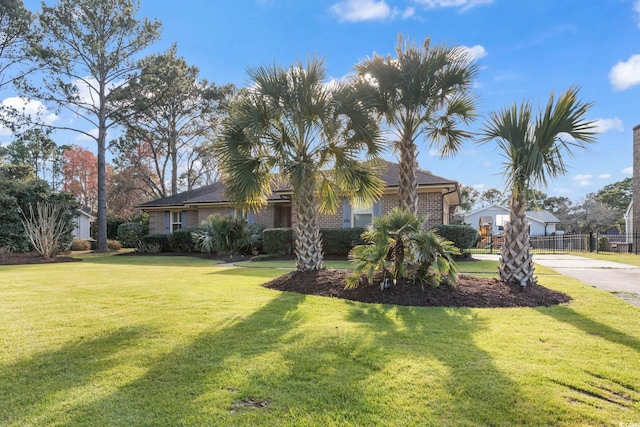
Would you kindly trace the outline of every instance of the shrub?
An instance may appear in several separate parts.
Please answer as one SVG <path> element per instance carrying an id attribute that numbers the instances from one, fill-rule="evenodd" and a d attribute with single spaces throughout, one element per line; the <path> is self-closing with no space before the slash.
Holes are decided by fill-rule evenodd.
<path id="1" fill-rule="evenodd" d="M 320 230 L 322 238 L 323 248 L 323 252 L 326 254 L 341 255 L 347 255 L 352 248 L 363 243 L 361 236 L 365 229 L 360 227 L 353 228 L 323 228 Z"/>
<path id="2" fill-rule="evenodd" d="M 197 233 L 202 230 L 198 228 L 183 228 L 175 231 L 168 235 L 168 243 L 170 250 L 178 252 L 191 252 L 197 250 L 196 237 Z"/>
<path id="3" fill-rule="evenodd" d="M 196 233 L 196 240 L 198 248 L 203 252 L 210 253 L 216 253 L 220 255 L 236 255 L 250 247 L 250 236 L 246 226 L 245 218 L 232 216 L 222 217 L 215 215 L 210 217 L 202 226 L 200 231 Z"/>
<path id="4" fill-rule="evenodd" d="M 391 281 L 395 282 L 400 279 L 436 286 L 446 283 L 456 284 L 458 269 L 452 257 L 460 253 L 454 246 L 452 242 L 445 240 L 432 231 L 423 231 L 421 225 L 423 220 L 416 217 L 406 210 L 394 209 L 383 217 L 375 218 L 372 227 L 361 235 L 368 245 L 360 245 L 353 248 L 349 255 L 354 265 L 353 273 L 347 280 L 347 287 L 356 287 L 362 274 L 366 274 L 370 283 L 373 283 L 375 272 L 380 271 L 382 275 L 381 289 L 391 287 Z"/>
<path id="5" fill-rule="evenodd" d="M 263 230 L 263 248 L 265 253 L 270 254 L 284 255 L 285 254 L 291 254 L 292 250 L 293 232 L 291 228 L 272 228 Z"/>
<path id="6" fill-rule="evenodd" d="M 478 231 L 469 225 L 439 225 L 432 228 L 436 233 L 444 239 L 453 243 L 455 247 L 456 247 L 462 251 L 466 251 L 476 245 L 478 238 Z"/>
<path id="7" fill-rule="evenodd" d="M 250 249 L 250 254 L 258 254 L 263 252 L 263 232 L 266 227 L 261 224 L 247 224 L 247 231 L 249 235 Z"/>
<path id="8" fill-rule="evenodd" d="M 141 252 L 152 253 L 159 253 L 168 250 L 169 246 L 168 239 L 168 235 L 162 234 L 150 234 L 142 237 L 141 242 L 138 248 Z"/>
<path id="9" fill-rule="evenodd" d="M 91 249 L 91 243 L 88 241 L 84 239 L 75 238 L 72 242 L 71 244 L 71 248 L 69 248 L 73 251 L 87 251 Z"/>
<path id="10" fill-rule="evenodd" d="M 110 217 L 108 218 L 107 219 L 107 239 L 115 240 L 117 239 L 119 226 L 125 222 L 124 220 L 119 218 Z"/>
<path id="11" fill-rule="evenodd" d="M 606 237 L 600 237 L 598 240 L 598 251 L 610 251 L 610 242 L 608 238 Z"/>
<path id="12" fill-rule="evenodd" d="M 122 247 L 121 243 L 117 240 L 108 239 L 107 242 L 107 246 L 109 250 L 112 250 L 117 251 L 121 249 L 122 249 Z"/>
<path id="13" fill-rule="evenodd" d="M 130 222 L 121 224 L 118 228 L 117 237 L 120 242 L 124 248 L 138 248 L 142 242 L 142 237 L 148 234 L 148 228 L 142 224 L 138 222 Z"/>
<path id="14" fill-rule="evenodd" d="M 32 246 L 42 257 L 49 258 L 55 257 L 59 250 L 68 247 L 71 239 L 65 239 L 65 236 L 70 236 L 73 229 L 73 224 L 66 219 L 68 209 L 64 204 L 53 202 L 37 202 L 34 210 L 30 204 L 28 214 L 22 212 L 23 217 L 22 222 L 23 226 Z"/>

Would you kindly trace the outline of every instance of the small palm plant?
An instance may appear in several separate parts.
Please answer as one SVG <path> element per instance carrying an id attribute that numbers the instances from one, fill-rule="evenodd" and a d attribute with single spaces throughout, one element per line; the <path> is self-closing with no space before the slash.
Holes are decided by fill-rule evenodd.
<path id="1" fill-rule="evenodd" d="M 374 219 L 372 227 L 361 236 L 367 244 L 354 247 L 349 256 L 354 264 L 353 274 L 347 279 L 347 287 L 356 287 L 362 274 L 366 274 L 369 282 L 373 284 L 375 272 L 382 272 L 381 289 L 389 287 L 391 278 L 395 283 L 399 279 L 403 279 L 424 284 L 428 283 L 435 286 L 444 283 L 456 284 L 458 269 L 452 257 L 460 252 L 452 243 L 445 240 L 432 231 L 423 230 L 421 226 L 423 221 L 406 210 L 395 209 L 385 216 Z"/>
<path id="2" fill-rule="evenodd" d="M 244 248 L 250 246 L 250 234 L 246 226 L 246 221 L 241 217 L 227 216 L 229 217 L 221 217 L 216 215 L 209 217 L 207 221 L 202 225 L 201 230 L 195 233 L 194 239 L 198 248 L 203 252 L 210 253 L 216 253 L 220 255 L 236 255 Z"/>

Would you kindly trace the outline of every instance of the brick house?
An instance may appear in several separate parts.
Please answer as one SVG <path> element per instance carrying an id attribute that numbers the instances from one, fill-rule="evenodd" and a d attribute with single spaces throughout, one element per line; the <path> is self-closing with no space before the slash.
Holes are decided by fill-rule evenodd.
<path id="1" fill-rule="evenodd" d="M 211 215 L 225 216 L 233 213 L 234 209 L 225 194 L 224 185 L 220 180 L 210 185 L 145 203 L 136 206 L 149 214 L 149 233 L 167 234 L 177 229 L 196 227 L 203 223 Z M 384 215 L 398 205 L 398 192 L 399 172 L 397 163 L 385 162 L 385 166 L 381 168 L 380 175 L 386 184 L 386 188 L 381 199 L 367 207 L 352 206 L 348 199 L 344 199 L 341 207 L 332 215 L 319 214 L 320 228 L 345 228 L 371 225 L 373 217 Z M 426 218 L 427 226 L 448 224 L 460 199 L 459 183 L 421 170 L 418 173 L 418 214 Z M 275 190 L 267 199 L 267 206 L 259 211 L 247 213 L 247 222 L 261 224 L 268 228 L 281 227 L 291 227 L 293 220 L 290 188 L 284 186 Z"/>

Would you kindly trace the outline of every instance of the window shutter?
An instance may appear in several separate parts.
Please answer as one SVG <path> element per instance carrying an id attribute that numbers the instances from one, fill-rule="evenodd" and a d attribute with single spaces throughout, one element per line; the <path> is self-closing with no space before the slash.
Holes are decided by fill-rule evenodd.
<path id="1" fill-rule="evenodd" d="M 186 211 L 182 211 L 181 214 L 181 228 L 186 228 L 187 226 L 187 215 Z"/>
<path id="2" fill-rule="evenodd" d="M 351 228 L 351 206 L 348 199 L 343 199 L 343 228 Z"/>
<path id="3" fill-rule="evenodd" d="M 169 234 L 171 229 L 171 215 L 170 211 L 165 211 L 164 216 L 164 234 Z"/>
<path id="4" fill-rule="evenodd" d="M 373 204 L 373 217 L 381 217 L 382 215 L 382 202 L 380 201 L 378 201 Z"/>
<path id="5" fill-rule="evenodd" d="M 255 215 L 253 211 L 249 210 L 247 216 L 247 223 L 250 224 L 254 224 L 255 222 Z"/>

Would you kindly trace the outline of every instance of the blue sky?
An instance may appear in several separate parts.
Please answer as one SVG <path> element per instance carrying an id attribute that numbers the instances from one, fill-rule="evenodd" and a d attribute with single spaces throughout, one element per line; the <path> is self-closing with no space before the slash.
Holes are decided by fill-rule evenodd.
<path id="1" fill-rule="evenodd" d="M 524 100 L 545 104 L 551 91 L 560 93 L 572 85 L 580 85 L 582 98 L 595 104 L 588 117 L 599 122 L 598 144 L 568 160 L 570 170 L 567 176 L 551 182 L 545 190 L 548 194 L 566 196 L 575 201 L 609 183 L 632 176 L 632 128 L 640 122 L 640 0 L 323 0 L 182 0 L 142 0 L 140 15 L 160 20 L 163 25 L 162 40 L 151 47 L 150 52 L 164 51 L 175 41 L 178 45 L 178 53 L 201 70 L 201 76 L 219 84 L 231 82 L 241 87 L 247 84 L 246 67 L 275 63 L 286 66 L 314 55 L 325 59 L 331 78 L 339 79 L 350 73 L 355 62 L 374 53 L 383 54 L 392 53 L 399 33 L 418 42 L 429 35 L 434 43 L 469 47 L 476 53 L 481 70 L 475 85 L 481 116 L 471 128 L 476 131 L 489 112 Z M 456 157 L 444 160 L 434 155 L 426 143 L 421 143 L 419 161 L 421 168 L 479 189 L 504 188 L 501 172 L 502 159 L 492 144 L 481 146 L 468 142 Z M 25 5 L 32 10 L 40 6 L 38 1 L 26 0 Z"/>

